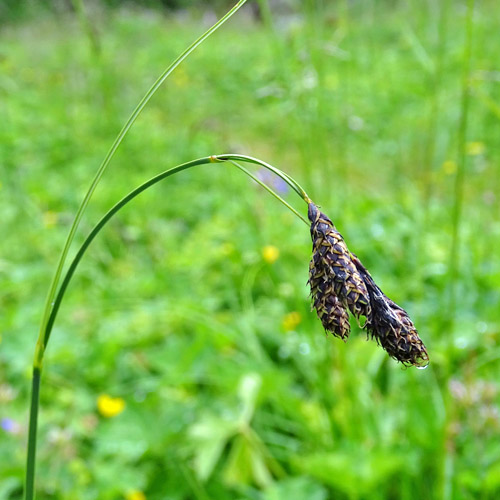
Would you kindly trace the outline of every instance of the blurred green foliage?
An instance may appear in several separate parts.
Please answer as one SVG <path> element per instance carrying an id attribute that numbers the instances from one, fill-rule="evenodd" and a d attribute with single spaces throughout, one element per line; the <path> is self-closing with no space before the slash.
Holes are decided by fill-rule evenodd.
<path id="1" fill-rule="evenodd" d="M 306 284 L 310 244 L 307 227 L 233 167 L 213 165 L 181 173 L 136 199 L 93 244 L 68 292 L 48 348 L 42 390 L 38 476 L 39 499 L 246 499 L 265 500 L 388 499 L 495 499 L 500 495 L 499 348 L 500 326 L 500 146 L 499 23 L 494 2 L 479 1 L 475 12 L 463 192 L 456 190 L 466 14 L 463 2 L 396 2 L 386 6 L 367 0 L 333 3 L 305 2 L 299 15 L 265 17 L 260 24 L 243 12 L 199 49 L 161 89 L 125 141 L 94 198 L 82 226 L 80 240 L 109 206 L 141 181 L 180 162 L 211 154 L 238 152 L 259 157 L 293 174 L 334 222 L 386 293 L 410 312 L 429 350 L 432 365 L 426 370 L 402 369 L 355 326 L 348 344 L 326 337 L 310 308 Z M 46 290 L 72 217 L 98 164 L 138 99 L 168 63 L 202 30 L 207 21 L 198 11 L 190 18 L 125 9 L 88 11 L 99 42 L 97 47 L 71 12 L 3 26 L 0 32 L 0 207 L 2 230 L 0 261 L 0 500 L 21 499 L 25 453 L 30 365 Z M 452 214 L 458 195 L 462 197 L 458 274 L 450 273 Z M 286 198 L 302 211 L 306 208 L 290 193 Z"/>
<path id="2" fill-rule="evenodd" d="M 0 20 L 16 21 L 35 17 L 41 14 L 61 14 L 76 11 L 79 3 L 83 3 L 89 10 L 116 8 L 137 9 L 151 9 L 160 12 L 198 8 L 203 9 L 213 9 L 220 11 L 229 9 L 234 3 L 229 0 L 84 0 L 0 0 Z M 296 8 L 296 0 L 279 0 L 279 3 L 287 8 Z M 250 8 L 257 12 L 261 1 L 257 0 Z"/>

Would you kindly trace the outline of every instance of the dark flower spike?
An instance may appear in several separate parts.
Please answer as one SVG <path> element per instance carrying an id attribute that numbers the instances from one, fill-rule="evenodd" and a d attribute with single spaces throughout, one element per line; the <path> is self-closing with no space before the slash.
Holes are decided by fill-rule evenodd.
<path id="1" fill-rule="evenodd" d="M 390 356 L 404 364 L 420 367 L 428 366 L 429 360 L 427 351 L 416 329 L 407 312 L 387 297 L 375 283 L 369 273 L 357 257 L 353 255 L 352 259 L 367 286 L 370 296 L 372 312 L 365 326 L 369 334 L 388 352 Z"/>
<path id="2" fill-rule="evenodd" d="M 370 313 L 370 303 L 368 291 L 364 282 L 352 261 L 350 253 L 341 235 L 327 216 L 320 212 L 314 203 L 309 203 L 308 216 L 311 223 L 311 235 L 313 243 L 313 251 L 309 274 L 309 281 L 314 306 L 317 310 L 316 304 L 333 303 L 332 295 L 336 296 L 344 308 L 348 308 L 359 321 L 360 316 L 368 317 Z"/>
<path id="3" fill-rule="evenodd" d="M 309 271 L 309 282 L 311 289 L 312 305 L 327 332 L 346 340 L 350 331 L 347 307 L 359 322 L 360 315 L 366 318 L 365 328 L 370 336 L 375 339 L 392 357 L 405 365 L 426 366 L 429 360 L 426 349 L 413 323 L 406 312 L 385 295 L 375 283 L 369 273 L 356 256 L 350 253 L 342 237 L 328 217 L 319 211 L 314 204 L 310 202 L 308 214 L 311 225 L 311 235 L 313 243 L 313 253 Z"/>
<path id="4" fill-rule="evenodd" d="M 346 341 L 350 332 L 350 327 L 348 313 L 335 293 L 332 284 L 328 279 L 328 273 L 318 265 L 314 265 L 313 259 L 310 264 L 309 276 L 309 282 L 311 290 L 312 302 L 312 308 L 316 309 L 318 315 L 326 331 Z"/>

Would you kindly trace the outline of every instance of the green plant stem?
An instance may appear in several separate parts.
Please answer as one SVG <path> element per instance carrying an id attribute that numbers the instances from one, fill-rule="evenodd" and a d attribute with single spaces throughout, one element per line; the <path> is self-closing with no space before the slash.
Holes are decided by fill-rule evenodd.
<path id="1" fill-rule="evenodd" d="M 83 0 L 70 0 L 76 13 L 80 24 L 82 29 L 85 33 L 89 41 L 90 46 L 93 54 L 95 58 L 99 58 L 101 51 L 101 46 L 97 32 L 94 27 L 89 18 L 84 5 Z"/>
<path id="2" fill-rule="evenodd" d="M 219 155 L 212 157 L 219 161 L 233 160 L 234 161 L 241 161 L 258 165 L 269 170 L 278 176 L 288 184 L 295 190 L 298 195 L 308 203 L 312 201 L 311 200 L 303 188 L 290 176 L 286 173 L 267 163 L 255 158 L 245 155 L 229 154 Z"/>
<path id="3" fill-rule="evenodd" d="M 40 357 L 35 359 L 33 370 L 33 382 L 31 398 L 31 406 L 29 428 L 29 434 L 25 489 L 25 499 L 30 500 L 34 498 L 35 459 L 36 451 L 38 411 L 39 407 L 40 377 L 43 358 L 60 306 L 68 286 L 80 261 L 93 240 L 115 214 L 141 193 L 159 182 L 177 173 L 195 166 L 205 164 L 222 163 L 226 162 L 235 166 L 262 186 L 307 224 L 306 220 L 291 206 L 269 187 L 265 185 L 248 170 L 235 162 L 237 160 L 258 165 L 271 171 L 284 180 L 307 204 L 311 201 L 301 186 L 292 178 L 280 170 L 260 160 L 248 156 L 225 154 L 225 155 L 205 157 L 176 166 L 159 174 L 137 187 L 118 202 L 103 216 L 89 234 L 75 255 L 63 279 L 55 297 L 41 338 L 37 343 L 40 347 L 38 353 Z"/>
<path id="4" fill-rule="evenodd" d="M 467 0 L 467 8 L 465 32 L 465 41 L 463 57 L 462 88 L 460 115 L 457 146 L 458 150 L 457 172 L 455 177 L 452 216 L 452 237 L 449 262 L 449 301 L 445 331 L 449 335 L 453 332 L 456 320 L 458 279 L 460 274 L 460 252 L 461 236 L 460 227 L 462 218 L 465 176 L 467 162 L 466 153 L 466 144 L 469 119 L 470 100 L 471 95 L 470 80 L 472 53 L 473 27 L 474 0 Z M 444 423 L 441 447 L 441 461 L 439 498 L 443 500 L 451 500 L 453 493 L 452 482 L 453 482 L 455 462 L 453 436 L 451 430 L 453 417 L 450 413 L 452 406 L 449 392 L 445 390 L 444 399 L 447 410 Z M 449 374 L 444 370 L 441 387 L 448 387 Z"/>
<path id="5" fill-rule="evenodd" d="M 280 201 L 305 223 L 309 225 L 305 219 L 292 207 L 276 193 L 272 189 L 265 185 L 249 171 L 235 162 L 233 158 L 257 164 L 266 168 L 279 175 L 283 179 L 292 187 L 292 184 L 299 186 L 295 181 L 278 169 L 257 159 L 240 155 L 232 155 L 228 154 L 226 155 L 204 157 L 177 166 L 163 172 L 150 179 L 139 186 L 129 193 L 112 207 L 100 220 L 92 230 L 82 244 L 72 261 L 62 281 L 49 316 L 43 338 L 43 348 L 45 350 L 61 303 L 70 281 L 81 259 L 90 245 L 97 235 L 115 214 L 136 197 L 144 191 L 161 181 L 177 173 L 195 166 L 206 164 L 227 162 L 234 165 L 255 181 L 266 188 L 275 197 Z M 300 195 L 305 202 L 311 201 L 304 191 L 304 196 Z"/>
<path id="6" fill-rule="evenodd" d="M 125 137 L 147 104 L 168 77 L 189 55 L 243 6 L 247 0 L 239 0 L 235 6 L 227 12 L 224 16 L 197 39 L 171 63 L 149 89 L 131 114 L 110 148 L 98 169 L 77 211 L 71 226 L 56 267 L 56 270 L 52 279 L 46 299 L 34 356 L 34 368 L 33 383 L 36 375 L 37 386 L 33 385 L 31 403 L 30 424 L 27 463 L 26 467 L 25 500 L 33 500 L 34 496 L 35 461 L 37 425 L 40 381 L 45 345 L 44 339 L 46 335 L 48 321 L 55 303 L 54 300 L 69 250 L 85 210 L 105 171 Z M 77 6 L 83 7 L 77 0 Z"/>
<path id="7" fill-rule="evenodd" d="M 455 319 L 457 296 L 457 282 L 459 273 L 460 255 L 460 226 L 462 215 L 463 198 L 466 163 L 466 144 L 470 103 L 470 81 L 472 46 L 474 0 L 468 0 L 467 5 L 466 30 L 466 36 L 463 59 L 464 57 L 462 80 L 462 90 L 460 114 L 460 118 L 458 132 L 458 156 L 457 169 L 454 186 L 454 196 L 452 214 L 452 236 L 449 265 L 450 293 L 450 301 L 447 315 L 450 319 L 448 331 L 452 331 Z"/>
<path id="8" fill-rule="evenodd" d="M 83 200 L 78 209 L 68 235 L 58 262 L 56 270 L 49 289 L 45 304 L 41 326 L 35 353 L 35 366 L 42 368 L 43 346 L 41 341 L 60 279 L 65 262 L 72 242 L 84 212 L 101 178 L 123 140 L 126 135 L 144 108 L 153 96 L 168 77 L 195 49 L 243 6 L 247 0 L 240 0 L 230 11 L 187 48 L 161 75 L 143 97 L 128 119 L 124 126 L 118 135 L 96 173 L 94 178 Z M 27 496 L 25 500 L 31 500 Z"/>
<path id="9" fill-rule="evenodd" d="M 295 209 L 289 204 L 272 189 L 259 179 L 252 174 L 245 168 L 236 162 L 232 160 L 228 160 L 228 161 L 250 177 L 263 188 L 266 190 L 283 204 L 299 218 L 309 227 L 309 222 Z"/>
<path id="10" fill-rule="evenodd" d="M 35 462 L 36 454 L 37 431 L 39 400 L 41 373 L 40 369 L 35 367 L 33 370 L 32 381 L 32 385 L 29 426 L 28 442 L 27 463 L 25 487 L 25 498 L 30 499 L 34 497 Z"/>

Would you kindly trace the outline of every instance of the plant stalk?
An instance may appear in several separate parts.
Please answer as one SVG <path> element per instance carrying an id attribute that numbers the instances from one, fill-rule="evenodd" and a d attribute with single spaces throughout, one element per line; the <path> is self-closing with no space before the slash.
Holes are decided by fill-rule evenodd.
<path id="1" fill-rule="evenodd" d="M 135 122 L 142 111 L 153 96 L 168 77 L 196 48 L 243 6 L 246 0 L 240 0 L 230 11 L 187 48 L 161 75 L 147 92 L 141 100 L 130 116 L 115 140 L 96 173 L 94 178 L 81 204 L 78 209 L 66 240 L 46 299 L 40 331 L 39 340 L 46 325 L 52 304 L 67 256 L 71 244 L 73 240 L 84 212 L 91 198 L 105 171 L 123 140 L 126 135 Z M 41 370 L 42 366 L 43 351 L 40 341 L 37 345 L 34 364 Z"/>
<path id="2" fill-rule="evenodd" d="M 31 402 L 31 411 L 34 411 L 35 419 L 30 412 L 29 437 L 25 484 L 25 500 L 34 500 L 35 455 L 37 432 L 37 421 L 39 402 L 40 379 L 45 347 L 44 338 L 46 334 L 48 321 L 54 306 L 54 300 L 69 250 L 85 210 L 105 171 L 125 137 L 147 104 L 168 77 L 189 55 L 243 6 L 247 0 L 239 0 L 233 8 L 181 53 L 165 70 L 146 93 L 134 110 L 119 133 L 98 169 L 84 198 L 79 206 L 65 242 L 46 298 L 39 334 L 35 350 L 33 366 L 33 384 Z M 38 375 L 35 388 L 35 372 Z"/>
<path id="3" fill-rule="evenodd" d="M 268 169 L 280 176 L 289 185 L 293 188 L 297 186 L 303 194 L 302 198 L 307 204 L 311 201 L 305 192 L 293 179 L 283 172 L 276 168 L 266 163 L 254 158 L 241 155 L 235 155 L 227 154 L 225 155 L 204 157 L 176 166 L 157 175 L 140 185 L 115 204 L 100 220 L 94 227 L 82 244 L 72 261 L 65 275 L 54 301 L 47 323 L 43 338 L 42 348 L 45 352 L 59 308 L 67 288 L 76 269 L 83 256 L 90 245 L 97 235 L 115 214 L 136 197 L 149 188 L 168 177 L 187 169 L 200 165 L 214 163 L 220 163 L 227 162 L 234 165 L 259 184 L 262 182 L 258 179 L 246 169 L 235 162 L 235 158 L 241 160 L 256 164 Z M 272 195 L 278 199 L 297 216 L 308 225 L 307 221 L 292 207 L 276 193 L 266 185 L 266 188 Z"/>
<path id="4" fill-rule="evenodd" d="M 235 161 L 237 160 L 258 165 L 269 170 L 284 180 L 307 204 L 311 201 L 301 186 L 292 178 L 280 170 L 258 159 L 242 155 L 225 154 L 226 155 L 204 157 L 174 167 L 159 174 L 137 187 L 118 202 L 104 215 L 88 235 L 76 254 L 67 270 L 51 306 L 50 312 L 42 334 L 37 343 L 37 349 L 35 361 L 39 360 L 40 364 L 34 365 L 29 428 L 29 434 L 25 489 L 25 499 L 30 500 L 34 498 L 35 456 L 36 452 L 37 430 L 41 368 L 44 354 L 64 295 L 78 265 L 89 246 L 98 234 L 116 213 L 141 193 L 161 181 L 179 172 L 202 164 L 227 163 L 234 165 L 262 186 L 307 224 L 306 220 L 292 207 L 275 192 L 263 183 L 250 172 Z"/>
<path id="5" fill-rule="evenodd" d="M 37 432 L 38 414 L 39 402 L 40 386 L 41 372 L 36 366 L 33 370 L 32 381 L 32 385 L 29 426 L 27 462 L 25 488 L 25 498 L 29 499 L 34 497 L 35 462 L 36 454 Z"/>
<path id="6" fill-rule="evenodd" d="M 474 0 L 467 0 L 466 35 L 463 59 L 462 90 L 459 125 L 458 130 L 458 155 L 457 168 L 454 185 L 454 194 L 452 214 L 452 233 L 449 263 L 450 297 L 449 307 L 447 316 L 450 318 L 449 329 L 450 334 L 455 323 L 455 319 L 457 300 L 457 282 L 460 270 L 460 252 L 461 236 L 460 225 L 462 220 L 464 191 L 465 173 L 467 162 L 466 144 L 469 119 L 470 97 L 470 79 L 472 52 L 473 26 Z"/>

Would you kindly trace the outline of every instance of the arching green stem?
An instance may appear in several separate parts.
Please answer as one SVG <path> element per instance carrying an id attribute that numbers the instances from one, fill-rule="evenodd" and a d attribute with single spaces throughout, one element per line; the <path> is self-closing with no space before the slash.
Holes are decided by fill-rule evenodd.
<path id="1" fill-rule="evenodd" d="M 60 256 L 46 297 L 39 334 L 35 350 L 35 357 L 32 384 L 32 396 L 30 414 L 30 425 L 24 496 L 25 500 L 33 500 L 34 494 L 35 461 L 36 449 L 36 423 L 38 412 L 38 398 L 42 365 L 44 350 L 43 339 L 47 330 L 47 324 L 54 304 L 54 300 L 59 284 L 68 253 L 85 210 L 105 171 L 125 137 L 147 104 L 172 72 L 200 45 L 242 7 L 248 0 L 239 0 L 234 7 L 227 12 L 224 16 L 188 47 L 171 63 L 149 89 L 134 110 L 117 136 L 97 171 L 86 194 L 77 211 L 71 226 Z"/>
<path id="2" fill-rule="evenodd" d="M 132 113 L 116 138 L 97 171 L 93 180 L 83 200 L 78 209 L 72 224 L 57 265 L 56 271 L 52 280 L 46 300 L 40 330 L 39 341 L 45 329 L 56 292 L 67 256 L 70 247 L 84 212 L 91 198 L 105 171 L 123 140 L 126 135 L 135 122 L 142 111 L 153 96 L 168 77 L 190 54 L 231 17 L 245 4 L 247 0 L 240 0 L 230 11 L 195 41 L 172 63 L 167 68 L 160 76 L 146 93 Z M 37 344 L 35 355 L 40 361 L 41 347 L 39 342 Z M 26 492 L 25 496 L 26 500 L 31 500 L 34 493 Z"/>
<path id="3" fill-rule="evenodd" d="M 279 200 L 283 204 L 299 218 L 308 226 L 311 224 L 294 208 L 289 204 L 282 198 L 272 189 L 267 185 L 248 171 L 248 170 L 235 161 L 231 160 L 226 160 L 228 161 L 250 177 L 257 183 L 266 190 L 273 196 Z"/>
<path id="4" fill-rule="evenodd" d="M 280 170 L 260 160 L 250 157 L 239 155 L 229 155 L 212 156 L 200 158 L 174 167 L 159 174 L 140 185 L 115 204 L 101 219 L 91 231 L 81 246 L 70 265 L 65 275 L 54 301 L 47 323 L 43 338 L 43 351 L 45 351 L 58 311 L 68 285 L 81 259 L 88 248 L 97 235 L 115 214 L 136 197 L 144 191 L 161 181 L 179 172 L 199 165 L 212 163 L 225 162 L 232 164 L 241 170 L 255 181 L 261 185 L 288 208 L 298 217 L 307 224 L 306 220 L 292 207 L 274 191 L 263 183 L 246 169 L 234 161 L 236 159 L 259 165 L 268 169 L 283 179 L 292 189 L 296 190 L 303 200 L 308 202 L 309 198 L 305 192 L 295 180 Z"/>
<path id="5" fill-rule="evenodd" d="M 237 161 L 242 161 L 259 165 L 269 170 L 274 173 L 281 178 L 294 189 L 301 198 L 308 203 L 311 201 L 307 194 L 304 190 L 294 179 L 284 172 L 269 164 L 258 159 L 249 156 L 243 155 L 239 155 L 232 154 L 228 155 L 220 155 L 213 157 L 220 161 L 230 160 Z"/>
<path id="6" fill-rule="evenodd" d="M 37 341 L 37 352 L 34 360 L 30 414 L 28 452 L 26 478 L 26 500 L 32 500 L 34 492 L 34 479 L 39 399 L 41 373 L 44 354 L 52 331 L 53 326 L 66 291 L 80 261 L 94 239 L 115 214 L 136 197 L 144 191 L 163 180 L 177 173 L 195 166 L 205 164 L 222 163 L 226 162 L 235 166 L 262 186 L 307 224 L 306 220 L 292 207 L 275 192 L 263 183 L 245 168 L 238 164 L 235 160 L 239 160 L 258 165 L 271 171 L 284 180 L 304 201 L 309 202 L 309 198 L 301 186 L 292 178 L 280 170 L 260 160 L 248 156 L 227 154 L 225 155 L 204 157 L 174 167 L 159 174 L 137 187 L 118 202 L 102 217 L 86 238 L 73 259 L 54 298 L 41 338 Z"/>

